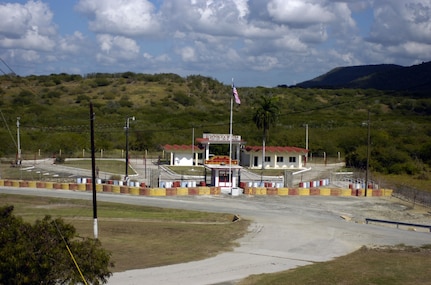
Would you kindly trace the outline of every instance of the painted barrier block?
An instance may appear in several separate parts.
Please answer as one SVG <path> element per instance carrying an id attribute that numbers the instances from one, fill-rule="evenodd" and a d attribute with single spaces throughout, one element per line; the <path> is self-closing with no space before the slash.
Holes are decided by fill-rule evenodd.
<path id="1" fill-rule="evenodd" d="M 125 194 L 129 194 L 129 187 L 127 186 L 120 186 L 120 193 Z"/>
<path id="2" fill-rule="evenodd" d="M 62 183 L 53 183 L 53 188 L 58 190 L 61 189 L 62 189 Z"/>
<path id="3" fill-rule="evenodd" d="M 28 187 L 28 181 L 19 181 L 19 187 Z"/>
<path id="4" fill-rule="evenodd" d="M 294 196 L 299 195 L 299 191 L 298 188 L 290 188 L 288 189 L 289 193 L 290 196 Z"/>
<path id="5" fill-rule="evenodd" d="M 382 191 L 377 189 L 373 189 L 372 192 L 372 196 L 374 196 L 378 197 L 382 196 Z"/>
<path id="6" fill-rule="evenodd" d="M 96 184 L 96 192 L 103 192 L 103 185 L 101 184 Z"/>
<path id="7" fill-rule="evenodd" d="M 103 192 L 112 192 L 112 185 L 110 184 L 103 184 Z"/>
<path id="8" fill-rule="evenodd" d="M 331 189 L 329 188 L 320 188 L 320 195 L 323 196 L 330 196 L 331 194 Z"/>
<path id="9" fill-rule="evenodd" d="M 331 188 L 330 191 L 330 195 L 333 196 L 340 196 L 341 194 L 341 189 L 337 188 Z"/>
<path id="10" fill-rule="evenodd" d="M 136 187 L 130 187 L 129 192 L 131 195 L 135 195 L 138 196 L 139 194 L 139 187 L 134 186 Z"/>
<path id="11" fill-rule="evenodd" d="M 278 191 L 277 193 L 277 188 L 271 187 L 267 187 L 266 189 L 267 195 L 277 195 Z"/>
<path id="12" fill-rule="evenodd" d="M 277 189 L 278 195 L 282 196 L 286 196 L 289 195 L 289 189 L 287 188 L 279 188 Z"/>
<path id="13" fill-rule="evenodd" d="M 4 184 L 4 180 L 2 179 L 0 179 L 0 186 L 6 186 Z"/>
<path id="14" fill-rule="evenodd" d="M 382 192 L 383 196 L 388 197 L 392 196 L 393 190 L 391 189 L 382 189 Z"/>
<path id="15" fill-rule="evenodd" d="M 73 190 L 74 191 L 78 190 L 78 184 L 76 183 L 70 183 L 69 186 L 69 190 Z"/>
<path id="16" fill-rule="evenodd" d="M 145 187 L 140 187 L 139 190 L 139 194 L 142 196 L 149 196 L 149 188 L 148 188 L 144 186 Z"/>
<path id="17" fill-rule="evenodd" d="M 318 188 L 312 187 L 314 188 L 310 188 L 309 191 L 309 195 L 314 195 L 312 196 L 320 195 L 320 188 Z"/>
<path id="18" fill-rule="evenodd" d="M 36 181 L 28 181 L 28 187 L 32 188 L 36 188 Z"/>
<path id="19" fill-rule="evenodd" d="M 169 187 L 171 188 L 166 188 L 166 196 L 176 196 L 177 194 L 177 188 L 173 187 Z"/>
<path id="20" fill-rule="evenodd" d="M 199 193 L 199 189 L 196 187 L 189 187 L 188 190 L 188 195 L 198 195 Z"/>
<path id="21" fill-rule="evenodd" d="M 112 192 L 115 193 L 120 193 L 120 186 L 118 185 L 113 185 L 112 188 Z"/>
<path id="22" fill-rule="evenodd" d="M 199 187 L 198 188 L 198 194 L 201 195 L 209 195 L 211 194 L 210 187 L 206 187 L 203 186 Z"/>
<path id="23" fill-rule="evenodd" d="M 352 190 L 350 189 L 340 189 L 340 196 L 351 196 L 352 194 Z"/>
<path id="24" fill-rule="evenodd" d="M 308 188 L 299 188 L 298 190 L 298 194 L 301 196 L 306 196 L 310 195 L 310 189 Z"/>
<path id="25" fill-rule="evenodd" d="M 86 191 L 86 184 L 78 184 L 78 189 L 76 190 L 81 191 Z"/>
<path id="26" fill-rule="evenodd" d="M 256 188 L 254 187 L 248 187 L 244 189 L 244 194 L 247 195 L 255 195 L 256 191 Z"/>
<path id="27" fill-rule="evenodd" d="M 20 181 L 13 180 L 12 183 L 12 185 L 10 186 L 15 187 L 20 187 Z"/>
<path id="28" fill-rule="evenodd" d="M 45 188 L 45 182 L 40 182 L 40 181 L 36 183 L 36 188 Z"/>
<path id="29" fill-rule="evenodd" d="M 61 189 L 64 190 L 69 190 L 70 188 L 69 183 L 61 183 Z"/>
<path id="30" fill-rule="evenodd" d="M 166 189 L 164 188 L 152 188 L 148 189 L 150 190 L 150 196 L 166 196 Z"/>
<path id="31" fill-rule="evenodd" d="M 255 195 L 267 195 L 267 188 L 263 187 L 254 187 L 255 189 Z"/>
<path id="32" fill-rule="evenodd" d="M 180 196 L 187 196 L 188 194 L 188 188 L 184 187 L 179 187 L 175 188 L 177 189 L 177 195 Z"/>
<path id="33" fill-rule="evenodd" d="M 210 187 L 210 195 L 220 195 L 221 193 L 221 188 L 219 187 Z"/>

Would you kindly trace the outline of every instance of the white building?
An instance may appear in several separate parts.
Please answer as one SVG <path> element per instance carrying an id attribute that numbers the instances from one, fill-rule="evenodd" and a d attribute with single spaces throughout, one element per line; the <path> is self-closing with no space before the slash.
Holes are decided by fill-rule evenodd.
<path id="1" fill-rule="evenodd" d="M 202 156 L 203 150 L 199 149 L 199 147 L 190 145 L 164 145 L 163 149 L 169 156 L 169 161 L 170 161 L 169 165 L 182 166 L 189 166 L 198 165 L 200 160 L 202 160 Z"/>
<path id="2" fill-rule="evenodd" d="M 309 150 L 301 148 L 288 146 L 266 146 L 265 148 L 264 169 L 283 169 L 287 168 L 296 169 L 304 168 L 306 163 L 306 156 Z M 242 149 L 241 165 L 245 167 L 256 168 L 262 168 L 262 146 L 248 146 Z"/>

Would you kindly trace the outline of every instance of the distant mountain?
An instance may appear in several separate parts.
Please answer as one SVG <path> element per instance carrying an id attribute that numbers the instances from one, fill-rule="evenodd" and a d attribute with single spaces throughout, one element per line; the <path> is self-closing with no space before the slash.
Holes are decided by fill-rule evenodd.
<path id="1" fill-rule="evenodd" d="M 298 84 L 294 87 L 309 88 L 322 88 L 326 89 L 345 88 L 373 89 L 386 90 L 422 91 L 431 91 L 431 62 L 406 67 L 392 64 L 368 65 L 345 67 L 337 67 L 326 73 L 313 79 Z"/>

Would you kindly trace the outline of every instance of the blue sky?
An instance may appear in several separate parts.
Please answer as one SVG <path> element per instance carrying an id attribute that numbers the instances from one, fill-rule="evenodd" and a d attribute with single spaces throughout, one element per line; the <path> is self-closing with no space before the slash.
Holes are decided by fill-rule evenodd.
<path id="1" fill-rule="evenodd" d="M 431 0 L 150 0 L 47 0 L 43 1 L 0 1 L 0 56 L 18 75 L 64 73 L 85 74 L 95 72 L 175 73 L 184 76 L 197 74 L 214 78 L 228 85 L 234 77 L 236 86 L 275 86 L 279 84 L 291 85 L 311 79 L 336 67 L 358 65 L 388 63 L 407 66 L 431 60 Z M 1 72 L 10 72 L 1 62 L 0 66 Z"/>

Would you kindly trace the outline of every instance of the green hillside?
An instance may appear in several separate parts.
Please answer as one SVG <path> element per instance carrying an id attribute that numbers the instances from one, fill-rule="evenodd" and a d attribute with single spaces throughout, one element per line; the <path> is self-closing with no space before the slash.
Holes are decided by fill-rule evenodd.
<path id="1" fill-rule="evenodd" d="M 16 119 L 20 116 L 20 140 L 24 159 L 32 159 L 40 156 L 49 156 L 61 152 L 65 156 L 79 156 L 83 149 L 90 151 L 90 124 L 89 103 L 93 102 L 95 115 L 95 137 L 97 150 L 117 152 L 125 148 L 125 135 L 124 128 L 127 117 L 135 116 L 136 120 L 130 123 L 130 149 L 132 153 L 157 152 L 163 144 L 191 144 L 193 129 L 196 137 L 200 137 L 204 132 L 229 133 L 229 120 L 231 87 L 207 77 L 195 75 L 184 78 L 174 74 L 137 74 L 128 72 L 119 74 L 90 74 L 84 77 L 77 75 L 59 74 L 21 77 L 5 76 L 0 77 L 0 99 L 2 122 L 0 133 L 0 156 L 7 158 L 16 155 Z M 372 144 L 370 165 L 373 170 L 385 173 L 406 173 L 427 178 L 431 161 L 431 98 L 411 93 L 378 91 L 370 89 L 341 89 L 333 90 L 290 88 L 239 88 L 238 91 L 242 101 L 240 106 L 234 104 L 233 123 L 234 134 L 241 135 L 248 145 L 261 145 L 262 131 L 258 130 L 252 119 L 256 102 L 262 96 L 277 96 L 280 112 L 276 127 L 270 127 L 267 145 L 276 145 L 305 147 L 305 125 L 309 127 L 309 148 L 314 157 L 337 157 L 339 152 L 349 165 L 361 168 L 365 167 L 367 142 L 367 117 L 370 110 Z"/>

